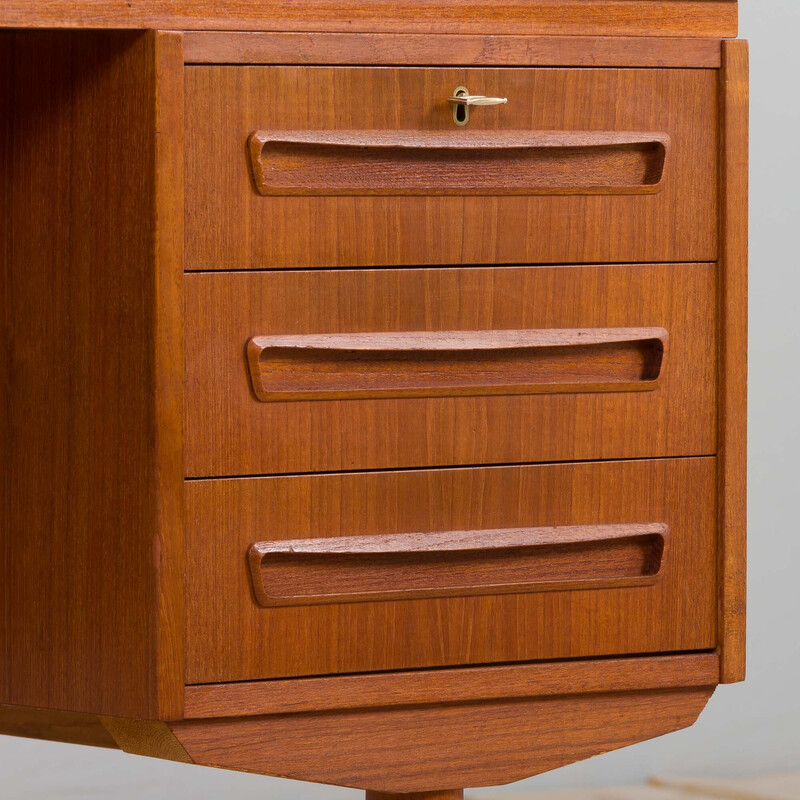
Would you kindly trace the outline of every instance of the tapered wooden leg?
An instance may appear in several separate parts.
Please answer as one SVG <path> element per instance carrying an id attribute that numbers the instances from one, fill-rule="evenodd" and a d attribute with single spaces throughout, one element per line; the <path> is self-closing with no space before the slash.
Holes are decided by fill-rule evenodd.
<path id="1" fill-rule="evenodd" d="M 463 800 L 463 790 L 447 790 L 427 792 L 419 792 L 404 794 L 385 793 L 367 790 L 366 793 L 366 800 Z"/>

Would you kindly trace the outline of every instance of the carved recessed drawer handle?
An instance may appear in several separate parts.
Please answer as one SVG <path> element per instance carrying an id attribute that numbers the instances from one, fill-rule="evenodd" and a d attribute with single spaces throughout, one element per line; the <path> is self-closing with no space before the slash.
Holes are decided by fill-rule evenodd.
<path id="1" fill-rule="evenodd" d="M 257 602 L 265 607 L 547 591 L 639 587 L 653 584 L 661 577 L 668 547 L 668 527 L 662 523 L 646 524 L 616 524 L 360 536 L 258 542 L 249 547 L 249 564 Z"/>
<path id="2" fill-rule="evenodd" d="M 250 167 L 256 191 L 262 195 L 434 195 L 651 194 L 661 190 L 670 140 L 667 134 L 596 131 L 474 131 L 461 128 L 445 131 L 254 131 L 248 141 Z M 499 101 L 503 98 L 472 98 L 472 105 Z M 454 109 L 468 109 L 469 105 L 456 105 Z"/>
<path id="3" fill-rule="evenodd" d="M 613 328 L 605 329 L 569 329 L 332 334 L 254 337 L 247 344 L 247 354 L 254 395 L 262 402 L 283 401 L 518 394 L 645 391 L 656 389 L 662 376 L 668 334 L 663 328 Z"/>

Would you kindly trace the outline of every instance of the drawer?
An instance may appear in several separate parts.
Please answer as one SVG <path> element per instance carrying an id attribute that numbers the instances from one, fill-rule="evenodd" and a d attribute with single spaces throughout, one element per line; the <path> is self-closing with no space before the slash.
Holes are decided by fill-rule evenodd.
<path id="1" fill-rule="evenodd" d="M 187 481 L 186 611 L 187 615 L 187 682 L 193 684 L 452 665 L 711 649 L 716 646 L 715 459 L 709 457 L 638 461 Z"/>
<path id="2" fill-rule="evenodd" d="M 288 271 L 190 274 L 186 276 L 186 469 L 190 478 L 281 473 L 714 454 L 716 446 L 715 266 L 711 264 Z"/>
<path id="3" fill-rule="evenodd" d="M 249 66 L 189 66 L 186 73 L 186 263 L 189 270 L 516 263 L 606 263 L 668 261 L 711 261 L 717 259 L 717 71 L 697 69 L 482 69 Z M 457 88 L 508 99 L 504 105 L 471 107 L 468 124 L 457 126 L 449 99 Z"/>

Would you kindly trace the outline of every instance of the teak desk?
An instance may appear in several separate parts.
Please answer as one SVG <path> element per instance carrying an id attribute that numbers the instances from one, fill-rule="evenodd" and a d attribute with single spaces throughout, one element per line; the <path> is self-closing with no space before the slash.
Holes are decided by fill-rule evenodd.
<path id="1" fill-rule="evenodd" d="M 111 747 L 145 755 L 367 789 L 371 797 L 408 794 L 453 800 L 463 788 L 511 781 L 691 725 L 717 685 L 744 678 L 748 67 L 734 0 L 241 0 L 224 3 L 154 0 L 4 0 L 0 6 L 1 321 L 0 732 Z"/>

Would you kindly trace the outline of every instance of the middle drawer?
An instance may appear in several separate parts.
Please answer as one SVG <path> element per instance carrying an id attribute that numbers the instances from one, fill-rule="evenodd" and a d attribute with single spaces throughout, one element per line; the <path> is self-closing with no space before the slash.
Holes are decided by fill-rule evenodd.
<path id="1" fill-rule="evenodd" d="M 424 466 L 607 459 L 712 454 L 716 446 L 715 264 L 661 264 L 641 265 L 197 273 L 186 275 L 187 475 L 193 477 L 417 467 Z"/>

